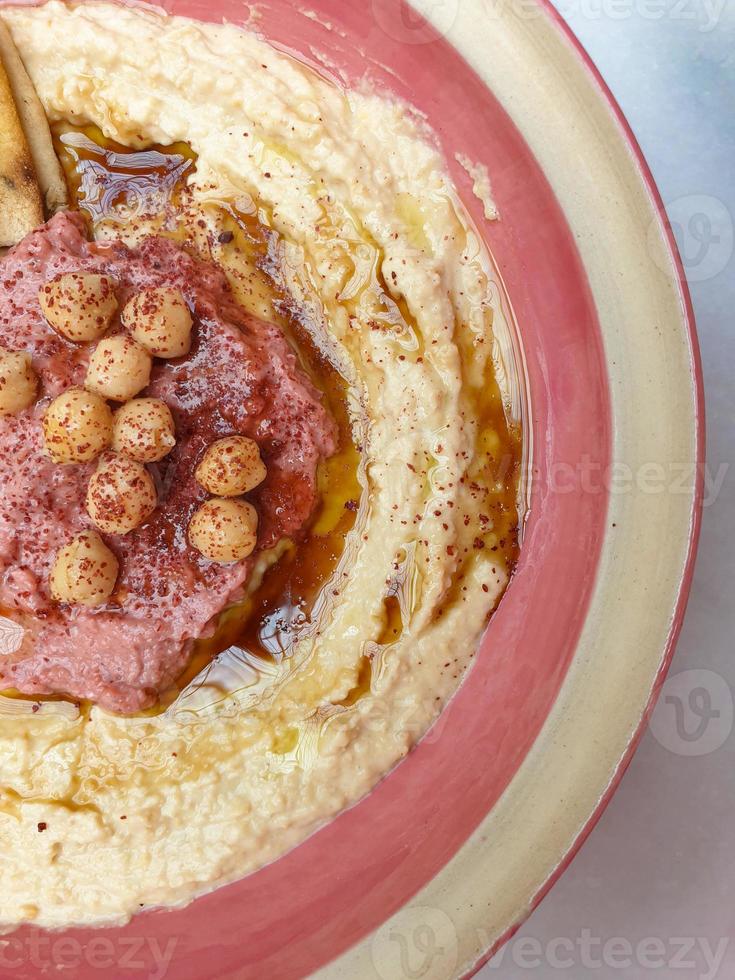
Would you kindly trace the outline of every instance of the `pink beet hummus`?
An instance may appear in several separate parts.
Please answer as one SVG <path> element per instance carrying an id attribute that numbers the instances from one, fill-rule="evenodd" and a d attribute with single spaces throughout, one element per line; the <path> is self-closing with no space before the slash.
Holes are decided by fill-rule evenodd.
<path id="1" fill-rule="evenodd" d="M 28 693 L 61 693 L 124 714 L 152 705 L 186 666 L 194 640 L 212 630 L 217 614 L 241 595 L 259 550 L 269 548 L 284 536 L 297 537 L 316 505 L 316 466 L 336 448 L 336 427 L 280 329 L 245 313 L 233 301 L 224 274 L 214 266 L 197 261 L 166 239 L 150 238 L 134 251 L 120 243 L 88 243 L 80 216 L 61 213 L 25 239 L 0 262 L 0 346 L 30 352 L 41 382 L 39 402 L 17 416 L 0 418 L 0 608 L 26 630 L 19 650 L 0 655 L 0 686 Z M 105 273 L 117 280 L 120 307 L 133 292 L 147 286 L 173 285 L 182 289 L 195 319 L 192 353 L 176 361 L 155 361 L 150 386 L 140 394 L 162 398 L 173 412 L 178 440 L 171 454 L 149 468 L 158 489 L 159 506 L 141 528 L 124 536 L 104 536 L 121 563 L 118 584 L 109 604 L 95 609 L 53 603 L 47 581 L 56 552 L 82 530 L 92 526 L 83 506 L 87 483 L 96 464 L 56 465 L 44 453 L 40 419 L 50 400 L 72 384 L 82 385 L 92 345 L 75 345 L 56 334 L 43 320 L 37 297 L 40 286 L 61 273 L 79 270 Z M 190 547 L 185 534 L 192 512 L 208 497 L 192 474 L 206 447 L 219 437 L 243 433 L 257 441 L 269 473 L 264 483 L 247 496 L 259 512 L 258 550 L 247 560 L 231 565 L 213 564 Z"/>

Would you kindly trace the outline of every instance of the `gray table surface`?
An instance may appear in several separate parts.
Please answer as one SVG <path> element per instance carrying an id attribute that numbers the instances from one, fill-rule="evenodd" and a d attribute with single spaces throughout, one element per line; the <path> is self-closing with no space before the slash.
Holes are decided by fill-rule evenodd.
<path id="1" fill-rule="evenodd" d="M 733 257 L 733 217 L 735 213 L 735 0 L 554 0 L 602 72 L 636 133 L 669 210 L 690 281 L 702 352 L 707 400 L 708 469 L 710 484 L 691 599 L 672 670 L 661 702 L 617 794 L 575 861 L 510 944 L 481 971 L 480 977 L 527 978 L 649 978 L 655 975 L 684 980 L 730 980 L 735 977 L 735 740 L 733 728 L 735 613 L 735 261 Z"/>

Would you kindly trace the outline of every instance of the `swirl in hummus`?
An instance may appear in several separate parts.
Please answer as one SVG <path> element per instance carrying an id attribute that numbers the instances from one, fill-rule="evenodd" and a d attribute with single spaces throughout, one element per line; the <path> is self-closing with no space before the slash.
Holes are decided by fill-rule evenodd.
<path id="1" fill-rule="evenodd" d="M 96 223 L 91 243 L 79 213 L 59 214 L 3 260 L 46 276 L 81 268 L 119 281 L 120 305 L 142 287 L 175 281 L 194 313 L 190 360 L 155 361 L 146 395 L 164 401 L 174 415 L 179 441 L 166 461 L 150 463 L 159 503 L 149 520 L 128 537 L 104 536 L 120 564 L 116 606 L 80 612 L 58 625 L 42 571 L 66 529 L 46 521 L 32 538 L 38 576 L 17 555 L 35 513 L 20 521 L 5 500 L 0 517 L 4 634 L 22 628 L 20 643 L 0 657 L 0 677 L 26 695 L 2 698 L 0 818 L 6 852 L 0 923 L 52 926 L 123 921 L 142 907 L 179 904 L 276 858 L 337 812 L 360 798 L 411 749 L 455 691 L 509 578 L 515 553 L 518 432 L 505 422 L 497 372 L 503 306 L 485 246 L 465 215 L 431 133 L 411 108 L 365 88 L 345 91 L 246 31 L 102 4 L 71 7 L 55 2 L 2 11 L 56 134 L 92 125 L 124 148 L 187 145 L 197 163 L 176 173 L 181 189 L 156 211 Z M 291 318 L 344 380 L 348 435 L 359 453 L 359 492 L 344 541 L 303 627 L 295 632 L 284 656 L 260 660 L 235 642 L 164 710 L 146 712 L 185 668 L 194 648 L 255 594 L 272 564 L 305 537 L 343 524 L 317 503 L 325 468 L 341 457 L 336 422 L 278 325 Z M 207 496 L 189 477 L 207 444 L 236 431 L 258 442 L 268 476 L 248 497 L 260 515 L 258 546 L 244 561 L 214 566 L 193 555 L 181 528 Z M 35 312 L 23 318 L 44 398 L 83 378 L 87 358 L 40 334 Z M 89 474 L 85 463 L 64 477 L 42 473 L 66 500 L 65 520 L 75 532 L 89 525 L 77 503 Z M 13 458 L 23 459 L 37 430 L 33 405 L 13 419 Z M 18 314 L 0 321 L 0 344 L 22 341 Z M 6 315 L 19 295 L 13 282 L 2 293 Z M 74 696 L 31 702 L 32 691 Z M 160 637 L 161 658 L 148 658 L 153 635 Z M 84 650 L 99 645 L 95 669 Z"/>

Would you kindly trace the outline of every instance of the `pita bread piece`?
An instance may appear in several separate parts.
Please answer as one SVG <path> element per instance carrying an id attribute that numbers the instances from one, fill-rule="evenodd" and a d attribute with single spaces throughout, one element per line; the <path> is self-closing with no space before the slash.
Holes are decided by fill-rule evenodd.
<path id="1" fill-rule="evenodd" d="M 60 208 L 68 205 L 68 191 L 62 168 L 55 151 L 46 114 L 7 27 L 0 18 L 0 62 L 5 69 L 20 122 L 24 132 L 47 213 L 52 214 Z"/>
<path id="2" fill-rule="evenodd" d="M 7 75 L 4 69 L 0 64 L 0 246 L 14 245 L 44 221 L 44 216 L 41 195 L 31 155 L 17 111 Z"/>

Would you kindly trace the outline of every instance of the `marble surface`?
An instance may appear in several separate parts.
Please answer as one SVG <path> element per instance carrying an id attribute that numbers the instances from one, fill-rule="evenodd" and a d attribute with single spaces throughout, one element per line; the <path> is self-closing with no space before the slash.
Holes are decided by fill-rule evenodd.
<path id="1" fill-rule="evenodd" d="M 478 975 L 483 978 L 581 978 L 642 980 L 655 975 L 684 980 L 729 980 L 735 976 L 735 736 L 733 732 L 733 699 L 735 695 L 735 352 L 735 259 L 733 255 L 733 223 L 735 219 L 735 2 L 725 0 L 555 0 L 558 7 L 598 65 L 632 125 L 664 198 L 684 258 L 696 311 L 707 393 L 708 480 L 701 542 L 689 608 L 671 672 L 661 702 L 617 794 L 573 864 L 513 940 Z"/>

